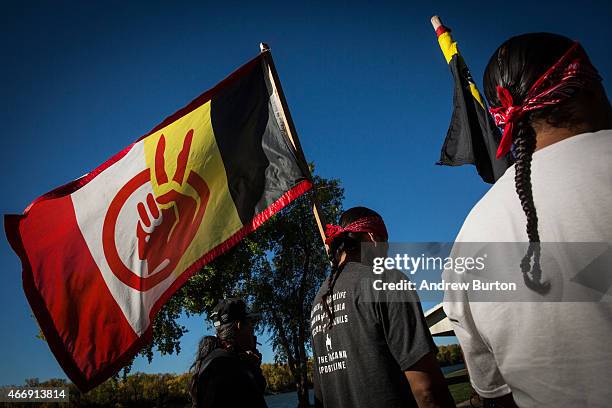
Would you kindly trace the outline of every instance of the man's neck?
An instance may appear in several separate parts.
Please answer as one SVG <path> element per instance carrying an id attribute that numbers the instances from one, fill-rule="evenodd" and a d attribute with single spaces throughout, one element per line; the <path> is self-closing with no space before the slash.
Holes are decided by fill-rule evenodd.
<path id="1" fill-rule="evenodd" d="M 585 132 L 581 131 L 577 131 L 574 129 L 558 128 L 554 128 L 548 127 L 542 130 L 537 131 L 536 138 L 536 151 L 566 139 Z"/>
<path id="2" fill-rule="evenodd" d="M 343 253 L 340 259 L 339 266 L 344 266 L 346 263 L 351 262 L 361 262 L 361 258 L 360 255 L 352 254 L 348 255 L 345 253 Z"/>
<path id="3" fill-rule="evenodd" d="M 534 123 L 533 127 L 536 133 L 536 151 L 566 139 L 580 134 L 594 132 L 612 128 L 612 110 L 608 103 L 604 113 L 598 114 L 594 114 L 589 119 L 581 123 L 568 128 L 557 127 L 553 127 L 542 121 Z"/>
<path id="4" fill-rule="evenodd" d="M 535 127 L 536 135 L 536 151 L 561 141 L 583 133 L 596 132 L 596 131 L 605 129 L 607 127 L 595 127 L 588 124 L 580 125 L 570 128 L 556 128 L 549 126 Z"/>

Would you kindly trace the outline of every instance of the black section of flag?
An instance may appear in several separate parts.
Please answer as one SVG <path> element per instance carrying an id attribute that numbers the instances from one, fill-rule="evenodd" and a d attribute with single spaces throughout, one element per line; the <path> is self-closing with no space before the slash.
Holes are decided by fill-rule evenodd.
<path id="1" fill-rule="evenodd" d="M 225 167 L 229 190 L 243 225 L 248 224 L 254 216 L 266 208 L 298 182 L 309 177 L 300 170 L 293 152 L 282 134 L 274 115 L 270 100 L 271 91 L 268 86 L 262 64 L 258 63 L 214 96 L 211 102 L 211 121 L 217 144 Z"/>
<path id="2" fill-rule="evenodd" d="M 449 64 L 454 80 L 453 112 L 450 125 L 442 149 L 440 159 L 437 164 L 455 166 L 473 163 L 484 182 L 493 183 L 503 175 L 510 163 L 508 156 L 497 160 L 495 156 L 501 135 L 492 118 L 473 96 L 470 89 L 471 75 L 463 59 L 459 54 L 454 54 Z"/>

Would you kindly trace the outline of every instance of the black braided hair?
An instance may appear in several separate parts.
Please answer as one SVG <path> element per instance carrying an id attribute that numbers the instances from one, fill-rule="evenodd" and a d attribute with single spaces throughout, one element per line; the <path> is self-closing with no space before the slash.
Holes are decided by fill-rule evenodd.
<path id="1" fill-rule="evenodd" d="M 534 203 L 531 180 L 531 164 L 532 158 L 536 145 L 536 136 L 532 127 L 521 122 L 518 125 L 518 131 L 514 137 L 515 153 L 515 185 L 516 191 L 527 219 L 526 229 L 529 241 L 529 247 L 520 264 L 525 284 L 531 289 L 543 294 L 550 290 L 550 286 L 549 282 L 541 283 L 541 278 L 540 255 L 541 249 L 540 238 L 538 228 L 538 217 L 536 208 Z M 533 268 L 531 268 L 531 260 L 533 256 Z"/>
<path id="2" fill-rule="evenodd" d="M 501 106 L 497 93 L 497 85 L 502 86 L 510 91 L 515 105 L 523 102 L 534 83 L 573 45 L 573 41 L 564 36 L 546 33 L 532 33 L 511 38 L 501 45 L 492 56 L 486 68 L 483 80 L 486 98 L 492 107 Z M 541 250 L 537 212 L 533 197 L 531 178 L 531 166 L 532 156 L 536 147 L 536 132 L 533 126 L 534 122 L 544 119 L 547 124 L 558 127 L 572 125 L 576 119 L 575 102 L 570 99 L 559 105 L 532 112 L 524 116 L 517 125 L 513 139 L 515 160 L 515 188 L 527 220 L 526 230 L 529 241 L 529 247 L 520 264 L 526 286 L 542 294 L 549 292 L 550 284 L 541 282 L 540 254 Z M 533 257 L 533 267 L 530 265 Z"/>
<path id="3" fill-rule="evenodd" d="M 342 269 L 339 265 L 339 261 L 335 255 L 332 255 L 331 264 L 331 271 L 329 276 L 326 281 L 327 289 L 326 293 L 322 297 L 323 307 L 328 318 L 327 328 L 331 328 L 333 324 L 334 315 L 333 306 L 333 297 L 330 302 L 332 307 L 328 303 L 328 299 L 333 293 L 333 289 L 337 279 Z M 344 238 L 341 237 L 336 240 L 342 240 L 341 245 L 332 253 L 330 249 L 330 254 L 334 254 L 338 251 L 342 251 L 344 244 Z"/>
<path id="4" fill-rule="evenodd" d="M 364 240 L 364 233 L 359 233 L 349 232 L 338 237 L 330 244 L 329 253 L 331 264 L 331 271 L 329 276 L 326 281 L 327 290 L 322 297 L 323 308 L 328 318 L 327 328 L 331 329 L 334 320 L 333 289 L 338 278 L 343 269 L 344 265 L 339 265 L 343 253 L 351 254 L 358 253 L 361 249 L 361 244 Z M 340 226 L 344 227 L 353 222 L 361 218 L 374 216 L 383 219 L 380 215 L 371 209 L 364 207 L 353 207 L 341 214 L 340 219 Z M 330 296 L 332 297 L 328 304 Z"/>

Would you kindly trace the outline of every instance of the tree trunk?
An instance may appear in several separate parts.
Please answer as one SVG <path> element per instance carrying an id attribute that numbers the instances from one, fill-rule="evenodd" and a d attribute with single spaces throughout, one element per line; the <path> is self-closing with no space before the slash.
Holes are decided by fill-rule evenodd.
<path id="1" fill-rule="evenodd" d="M 298 324 L 297 342 L 296 347 L 298 365 L 297 363 L 298 375 L 297 387 L 298 393 L 298 407 L 301 408 L 310 406 L 309 398 L 308 367 L 308 361 L 305 344 L 308 341 L 307 336 L 307 329 L 305 326 L 306 322 L 302 321 Z M 303 305 L 300 303 L 300 313 L 303 313 Z"/>
<path id="2" fill-rule="evenodd" d="M 298 408 L 303 408 L 310 407 L 308 373 L 308 359 L 305 345 L 308 340 L 309 318 L 299 319 L 295 349 L 297 356 L 297 378 L 296 385 L 298 396 Z M 298 316 L 303 316 L 308 314 L 304 312 L 304 295 L 306 288 L 307 277 L 310 275 L 310 247 L 307 243 L 303 247 L 304 255 L 304 259 L 302 267 L 303 270 L 299 288 L 298 287 L 297 302 Z"/>
<path id="3" fill-rule="evenodd" d="M 299 372 L 299 380 L 297 384 L 298 402 L 298 408 L 310 407 L 311 406 L 309 398 L 309 390 L 308 371 L 307 360 L 301 360 L 298 368 Z"/>
<path id="4" fill-rule="evenodd" d="M 297 385 L 298 403 L 298 407 L 301 408 L 306 408 L 311 406 L 310 404 L 308 391 L 308 386 L 307 382 L 308 381 L 304 382 L 302 377 L 300 380 Z"/>
<path id="5" fill-rule="evenodd" d="M 303 408 L 310 407 L 309 396 L 308 392 L 309 388 L 307 373 L 307 364 L 306 351 L 304 345 L 305 339 L 302 338 L 302 331 L 300 327 L 300 335 L 297 336 L 296 340 L 296 352 L 297 352 L 294 376 L 298 398 L 298 408 Z"/>
<path id="6" fill-rule="evenodd" d="M 288 336 L 281 323 L 280 319 L 277 320 L 274 311 L 272 313 L 280 340 L 281 346 L 285 352 L 289 369 L 293 377 L 298 398 L 298 408 L 306 408 L 311 406 L 308 395 L 309 387 L 307 375 L 307 366 L 306 351 L 304 345 L 305 338 L 300 339 L 305 331 L 300 326 L 300 335 L 296 336 L 297 332 L 292 335 Z M 293 350 L 290 345 L 290 341 L 294 345 Z M 295 351 L 297 355 L 293 355 L 292 351 Z"/>

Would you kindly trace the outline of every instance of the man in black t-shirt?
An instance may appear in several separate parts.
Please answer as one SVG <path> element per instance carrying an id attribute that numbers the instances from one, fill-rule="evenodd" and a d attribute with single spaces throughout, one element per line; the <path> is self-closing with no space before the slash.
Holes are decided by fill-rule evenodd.
<path id="1" fill-rule="evenodd" d="M 314 364 L 315 405 L 319 407 L 347 408 L 364 407 L 398 408 L 403 407 L 455 407 L 435 357 L 437 350 L 426 324 L 417 294 L 413 291 L 391 292 L 373 290 L 372 282 L 382 277 L 373 274 L 371 266 L 362 263 L 361 246 L 362 242 L 372 242 L 375 249 L 386 251 L 387 232 L 381 217 L 373 211 L 363 207 L 355 207 L 342 214 L 339 226 L 328 226 L 326 233 L 332 261 L 332 273 L 316 295 L 311 313 L 311 323 Z M 384 273 L 384 280 L 396 282 L 407 278 L 398 271 L 389 270 Z"/>

